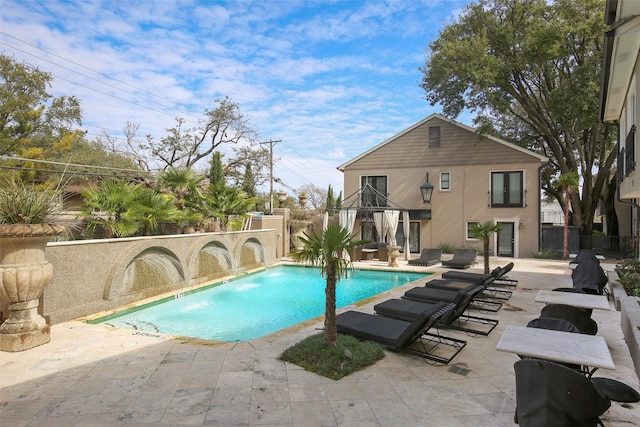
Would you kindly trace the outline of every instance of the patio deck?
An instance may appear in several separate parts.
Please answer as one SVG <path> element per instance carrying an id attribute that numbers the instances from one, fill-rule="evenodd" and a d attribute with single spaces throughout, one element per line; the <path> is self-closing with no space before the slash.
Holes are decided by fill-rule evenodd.
<path id="1" fill-rule="evenodd" d="M 500 319 L 497 329 L 488 336 L 472 336 L 449 330 L 445 334 L 468 340 L 468 345 L 449 366 L 429 364 L 417 357 L 390 352 L 378 363 L 338 381 L 333 381 L 278 360 L 281 351 L 306 336 L 317 333 L 323 322 L 317 319 L 261 339 L 245 343 L 215 343 L 193 340 L 176 340 L 171 337 L 74 322 L 53 325 L 51 343 L 20 353 L 0 352 L 0 425 L 5 426 L 185 426 L 189 425 L 256 426 L 512 426 L 515 406 L 515 385 L 513 364 L 518 358 L 513 354 L 496 351 L 495 347 L 507 325 L 524 325 L 539 314 L 542 305 L 534 301 L 539 289 L 572 286 L 567 261 L 518 259 L 509 277 L 520 280 L 518 287 L 499 312 L 482 314 Z M 620 312 L 594 310 L 592 317 L 598 322 L 599 334 L 607 340 L 616 368 L 612 371 L 601 369 L 595 374 L 622 380 L 636 389 L 640 388 L 620 327 Z M 613 404 L 602 418 L 606 426 L 640 425 L 640 404 Z M 357 309 L 371 312 L 374 304 L 384 299 L 401 296 L 410 285 L 405 285 L 369 301 Z M 447 270 L 438 265 L 431 267 L 408 267 L 403 260 L 398 260 L 403 269 L 440 273 Z M 383 267 L 386 262 L 366 261 L 361 264 L 367 268 Z M 491 266 L 504 265 L 512 259 L 491 258 Z M 481 271 L 481 264 L 468 271 Z"/>

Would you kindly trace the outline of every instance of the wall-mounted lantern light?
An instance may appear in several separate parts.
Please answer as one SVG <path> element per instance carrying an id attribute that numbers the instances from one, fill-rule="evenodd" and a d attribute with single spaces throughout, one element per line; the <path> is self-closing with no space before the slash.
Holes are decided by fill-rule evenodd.
<path id="1" fill-rule="evenodd" d="M 425 183 L 420 186 L 420 188 L 422 199 L 425 204 L 430 204 L 432 195 L 433 194 L 434 186 L 430 183 L 429 182 L 429 175 L 427 172 L 427 179 Z"/>

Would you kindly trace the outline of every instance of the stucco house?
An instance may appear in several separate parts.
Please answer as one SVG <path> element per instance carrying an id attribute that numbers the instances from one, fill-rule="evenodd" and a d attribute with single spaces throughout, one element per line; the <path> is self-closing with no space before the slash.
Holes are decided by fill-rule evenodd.
<path id="1" fill-rule="evenodd" d="M 436 248 L 445 245 L 457 248 L 482 248 L 482 244 L 469 233 L 469 225 L 490 221 L 501 224 L 502 228 L 489 245 L 492 253 L 504 257 L 529 257 L 539 249 L 541 200 L 540 195 L 540 168 L 548 162 L 547 158 L 497 138 L 479 135 L 474 129 L 438 114 L 433 114 L 343 164 L 337 168 L 344 173 L 344 208 L 349 206 L 349 195 L 357 194 L 356 208 L 366 203 L 379 203 L 409 213 L 409 237 L 410 253 L 417 254 L 424 248 Z M 365 209 L 359 211 L 354 230 L 363 238 L 379 239 Z M 424 202 L 420 188 L 427 182 L 434 188 L 429 204 Z M 404 240 L 405 228 L 402 222 L 397 228 L 396 238 L 400 246 Z M 361 192 L 366 187 L 372 187 L 381 197 L 372 197 L 372 192 Z"/>
<path id="2" fill-rule="evenodd" d="M 640 238 L 640 172 L 637 166 L 640 150 L 637 141 L 637 127 L 640 111 L 640 78 L 639 74 L 640 32 L 640 2 L 636 0 L 610 0 L 606 2 L 605 21 L 610 29 L 605 35 L 604 41 L 603 74 L 601 93 L 601 120 L 605 123 L 609 123 L 618 127 L 617 187 L 618 199 L 616 210 L 619 221 L 619 232 L 621 236 Z M 636 257 L 638 257 L 638 246 L 636 246 Z"/>

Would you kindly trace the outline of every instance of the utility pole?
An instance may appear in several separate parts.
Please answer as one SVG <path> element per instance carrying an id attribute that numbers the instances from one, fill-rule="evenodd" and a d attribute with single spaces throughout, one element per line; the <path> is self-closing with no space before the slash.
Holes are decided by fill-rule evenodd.
<path id="1" fill-rule="evenodd" d="M 281 140 L 271 140 L 267 141 L 258 143 L 262 145 L 265 144 L 269 144 L 270 148 L 270 193 L 269 191 L 270 197 L 270 214 L 273 214 L 273 183 L 274 179 L 273 174 L 273 145 L 279 142 L 281 142 Z"/>

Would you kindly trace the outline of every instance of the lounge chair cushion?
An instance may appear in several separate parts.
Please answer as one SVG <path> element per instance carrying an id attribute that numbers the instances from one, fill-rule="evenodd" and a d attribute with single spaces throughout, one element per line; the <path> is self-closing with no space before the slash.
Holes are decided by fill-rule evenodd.
<path id="1" fill-rule="evenodd" d="M 354 311 L 348 311 L 337 316 L 336 320 L 338 332 L 352 335 L 359 338 L 368 339 L 377 342 L 395 350 L 399 350 L 408 345 L 417 339 L 432 325 L 438 320 L 436 318 L 432 318 L 439 310 L 443 310 L 448 305 L 444 303 L 434 304 L 426 309 L 417 318 L 412 321 L 408 321 L 380 316 Z"/>
<path id="2" fill-rule="evenodd" d="M 440 261 L 442 254 L 442 250 L 440 249 L 427 248 L 422 250 L 420 257 L 417 259 L 413 259 L 408 261 L 408 265 L 428 266 L 436 264 Z"/>
<path id="3" fill-rule="evenodd" d="M 453 258 L 450 260 L 446 260 L 442 261 L 442 265 L 446 267 L 457 268 L 468 268 L 476 263 L 477 251 L 476 249 L 459 249 L 454 252 Z"/>
<path id="4" fill-rule="evenodd" d="M 390 299 L 374 305 L 374 311 L 378 314 L 388 317 L 391 317 L 411 321 L 427 310 L 437 310 L 442 304 L 442 302 L 425 302 L 402 299 Z M 447 313 L 447 315 L 439 319 L 441 323 L 447 323 L 450 317 L 454 315 L 456 311 L 452 310 Z"/>

